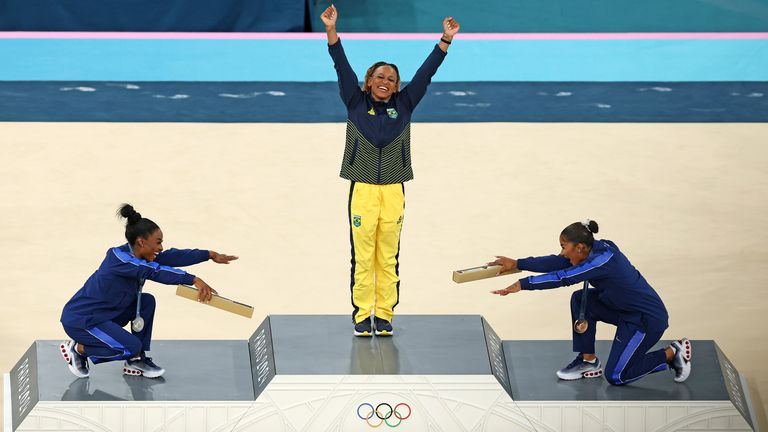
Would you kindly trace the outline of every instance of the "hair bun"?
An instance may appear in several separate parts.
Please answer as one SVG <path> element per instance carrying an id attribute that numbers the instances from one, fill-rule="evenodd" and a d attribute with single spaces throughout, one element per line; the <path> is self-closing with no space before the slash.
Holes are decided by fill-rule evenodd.
<path id="1" fill-rule="evenodd" d="M 127 219 L 127 224 L 132 225 L 138 222 L 142 219 L 141 214 L 136 211 L 135 210 L 132 205 L 125 203 L 120 206 L 118 210 L 118 214 L 122 217 Z"/>
<path id="2" fill-rule="evenodd" d="M 582 223 L 587 229 L 589 231 L 594 234 L 598 233 L 599 229 L 598 223 L 596 221 L 589 219 L 585 219 Z"/>

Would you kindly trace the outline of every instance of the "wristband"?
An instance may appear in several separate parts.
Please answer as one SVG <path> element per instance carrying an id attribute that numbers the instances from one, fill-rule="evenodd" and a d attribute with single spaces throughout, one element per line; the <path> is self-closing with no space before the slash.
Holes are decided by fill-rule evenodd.
<path id="1" fill-rule="evenodd" d="M 440 41 L 449 45 L 451 44 L 451 41 L 446 40 L 445 38 L 441 37 Z"/>

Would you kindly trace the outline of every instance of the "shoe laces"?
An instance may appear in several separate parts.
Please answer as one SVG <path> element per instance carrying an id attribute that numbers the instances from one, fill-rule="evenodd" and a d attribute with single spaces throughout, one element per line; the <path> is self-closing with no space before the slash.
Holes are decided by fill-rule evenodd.
<path id="1" fill-rule="evenodd" d="M 581 364 L 582 363 L 584 362 L 583 356 L 580 354 L 565 368 L 568 369 L 569 369 Z"/>

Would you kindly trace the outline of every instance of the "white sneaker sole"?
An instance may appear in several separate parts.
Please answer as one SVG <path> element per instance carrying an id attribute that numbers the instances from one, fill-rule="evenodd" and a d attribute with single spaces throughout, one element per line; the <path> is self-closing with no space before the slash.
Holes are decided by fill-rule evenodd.
<path id="1" fill-rule="evenodd" d="M 354 333 L 355 336 L 362 337 L 372 337 L 374 333 L 366 331 L 364 332 L 359 332 L 355 330 Z"/>
<path id="2" fill-rule="evenodd" d="M 67 365 L 69 369 L 76 377 L 81 378 L 87 378 L 89 375 L 89 373 L 85 374 L 81 373 L 73 364 L 71 356 L 70 357 L 68 346 L 67 348 L 68 343 L 65 341 L 60 344 L 60 352 Z"/>
<path id="3" fill-rule="evenodd" d="M 375 333 L 376 336 L 389 337 L 394 335 L 394 331 L 389 331 L 383 330 L 385 331 L 380 331 L 376 330 Z"/>
<path id="4" fill-rule="evenodd" d="M 148 373 L 136 368 L 131 367 L 127 366 L 123 366 L 123 374 L 131 376 L 143 376 L 147 378 L 156 378 L 160 377 L 164 374 L 165 370 L 158 372 L 152 372 Z"/>
<path id="5" fill-rule="evenodd" d="M 683 369 L 679 376 L 676 374 L 673 381 L 680 383 L 684 382 L 689 377 L 691 370 L 692 347 L 691 342 L 686 338 L 681 339 L 679 342 L 683 351 L 682 356 L 684 362 Z"/>
<path id="6" fill-rule="evenodd" d="M 597 369 L 599 370 L 586 372 L 579 374 L 562 374 L 558 371 L 556 374 L 560 379 L 568 381 L 572 381 L 581 379 L 586 378 L 597 378 L 603 375 L 603 369 Z"/>

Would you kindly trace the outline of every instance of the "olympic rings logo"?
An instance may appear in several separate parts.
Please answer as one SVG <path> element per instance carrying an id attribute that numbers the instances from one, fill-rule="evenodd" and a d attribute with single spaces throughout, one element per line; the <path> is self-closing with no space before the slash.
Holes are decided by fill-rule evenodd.
<path id="1" fill-rule="evenodd" d="M 365 421 L 371 428 L 377 428 L 384 424 L 392 428 L 398 427 L 402 422 L 410 417 L 412 412 L 411 407 L 405 403 L 398 403 L 394 408 L 388 403 L 380 403 L 375 407 L 369 403 L 361 403 L 357 409 L 357 414 L 360 419 Z M 404 414 L 405 409 L 407 409 L 407 415 Z M 397 420 L 391 420 L 392 417 Z"/>

